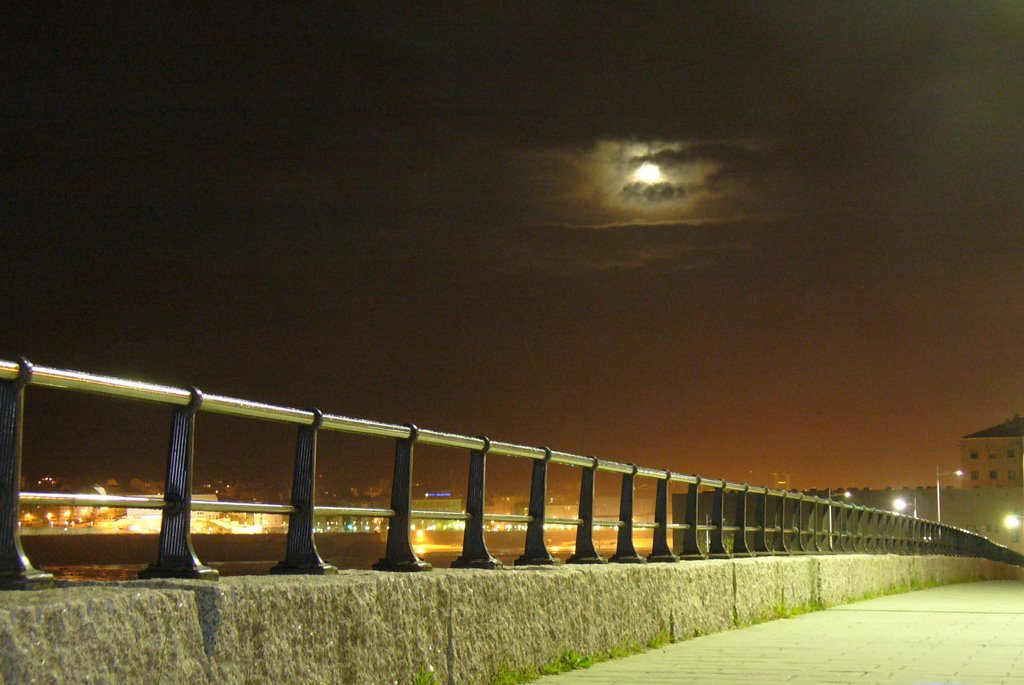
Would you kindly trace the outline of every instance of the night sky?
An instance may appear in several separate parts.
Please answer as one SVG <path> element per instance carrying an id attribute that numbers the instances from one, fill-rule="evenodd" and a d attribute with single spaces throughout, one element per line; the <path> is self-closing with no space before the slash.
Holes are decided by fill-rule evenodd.
<path id="1" fill-rule="evenodd" d="M 1021 3 L 539 3 L 403 4 L 389 2 L 254 9 L 82 3 L 5 7 L 0 40 L 2 168 L 0 175 L 0 358 L 202 388 L 208 392 L 459 432 L 759 484 L 789 472 L 794 487 L 927 484 L 958 461 L 958 437 L 1024 411 L 1024 9 Z M 26 470 L 120 472 L 143 460 L 159 478 L 163 447 L 143 457 L 132 416 L 40 389 L 28 395 Z M 270 463 L 257 443 L 204 448 L 201 425 L 196 459 Z"/>

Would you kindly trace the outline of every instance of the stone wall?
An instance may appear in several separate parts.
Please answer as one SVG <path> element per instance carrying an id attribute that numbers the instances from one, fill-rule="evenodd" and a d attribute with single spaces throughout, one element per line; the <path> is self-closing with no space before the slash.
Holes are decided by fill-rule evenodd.
<path id="1" fill-rule="evenodd" d="M 212 684 L 411 683 L 415 674 L 432 668 L 441 683 L 490 683 L 501 670 L 544 665 L 570 650 L 583 656 L 646 643 L 662 635 L 676 641 L 802 610 L 910 587 L 969 579 L 1022 578 L 1024 569 L 964 558 L 850 555 L 713 560 L 673 564 L 580 566 L 492 571 L 448 570 L 409 575 L 347 570 L 334 577 L 230 577 L 217 581 L 145 581 L 72 585 L 52 590 L 0 593 L 0 666 L 4 683 L 181 683 Z"/>

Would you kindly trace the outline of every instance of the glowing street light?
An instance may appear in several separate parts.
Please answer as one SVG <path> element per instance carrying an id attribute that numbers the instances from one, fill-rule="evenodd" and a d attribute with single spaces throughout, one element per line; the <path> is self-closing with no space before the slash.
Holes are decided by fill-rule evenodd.
<path id="1" fill-rule="evenodd" d="M 1004 523 L 1005 527 L 1011 530 L 1018 529 L 1021 525 L 1021 520 L 1017 515 L 1013 514 L 1008 514 L 1004 519 Z"/>
<path id="2" fill-rule="evenodd" d="M 828 490 L 828 500 L 837 502 L 838 498 L 847 499 L 851 498 L 852 494 L 849 490 L 833 495 L 831 487 Z M 833 538 L 833 514 L 831 505 L 828 505 L 828 522 L 829 542 L 830 550 Z"/>
<path id="3" fill-rule="evenodd" d="M 938 466 L 935 467 L 936 475 L 936 512 L 937 522 L 941 523 L 941 497 L 940 476 L 947 475 L 954 475 L 959 478 L 965 473 L 962 470 L 958 469 L 954 471 L 940 471 Z"/>
<path id="4" fill-rule="evenodd" d="M 897 498 L 892 502 L 893 509 L 897 512 L 902 513 L 910 507 L 910 503 L 902 498 Z M 917 509 L 916 494 L 913 498 L 913 508 L 912 513 L 915 519 L 917 517 Z"/>

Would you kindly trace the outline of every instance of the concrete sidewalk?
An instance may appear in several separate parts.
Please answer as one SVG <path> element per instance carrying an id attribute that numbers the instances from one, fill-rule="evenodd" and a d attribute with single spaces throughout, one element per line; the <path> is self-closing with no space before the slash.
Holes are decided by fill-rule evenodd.
<path id="1" fill-rule="evenodd" d="M 591 668 L 535 680 L 544 685 L 609 685 L 613 684 L 722 683 L 911 684 L 951 683 L 967 685 L 1024 685 L 1024 583 L 1013 581 L 990 581 L 941 587 L 885 597 L 689 640 L 631 657 L 600 663 Z"/>

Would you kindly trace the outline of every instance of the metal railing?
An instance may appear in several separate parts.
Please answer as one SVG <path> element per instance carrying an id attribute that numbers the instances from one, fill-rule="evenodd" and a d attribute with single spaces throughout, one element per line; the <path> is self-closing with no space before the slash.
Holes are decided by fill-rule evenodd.
<path id="1" fill-rule="evenodd" d="M 464 521 L 463 549 L 453 566 L 492 569 L 503 565 L 487 549 L 484 525 L 488 521 L 526 524 L 525 548 L 515 565 L 554 565 L 560 563 L 547 548 L 544 525 L 576 526 L 575 548 L 568 564 L 674 562 L 681 559 L 810 553 L 962 554 L 1024 566 L 1024 557 L 981 536 L 953 526 L 795 492 L 726 481 L 500 441 L 323 413 L 319 410 L 277 406 L 185 389 L 40 366 L 22 359 L 16 362 L 0 360 L 0 590 L 47 586 L 53 575 L 33 567 L 23 550 L 19 535 L 20 505 L 122 506 L 162 511 L 157 560 L 139 574 L 142 578 L 165 577 L 217 579 L 218 572 L 200 562 L 191 543 L 190 522 L 191 511 L 282 514 L 288 516 L 285 558 L 269 572 L 284 574 L 330 574 L 338 570 L 321 558 L 314 541 L 314 514 L 388 519 L 385 557 L 372 567 L 383 571 L 427 571 L 432 565 L 418 558 L 409 535 L 412 519 L 443 519 Z M 173 409 L 163 497 L 19 492 L 24 392 L 31 385 L 172 405 Z M 192 499 L 193 437 L 197 413 L 208 412 L 297 425 L 298 434 L 290 505 L 196 500 Z M 323 430 L 395 440 L 391 505 L 388 509 L 315 505 L 316 435 Z M 469 476 L 465 511 L 412 510 L 413 453 L 416 444 L 469 450 Z M 486 458 L 493 455 L 530 459 L 532 464 L 528 515 L 490 514 L 484 511 Z M 576 518 L 551 517 L 546 514 L 548 466 L 553 463 L 579 468 L 582 480 Z M 622 475 L 618 519 L 595 519 L 594 490 L 597 471 Z M 633 509 L 635 478 L 656 480 L 654 522 L 634 521 Z M 617 528 L 616 552 L 607 560 L 594 546 L 594 529 L 601 527 Z M 686 484 L 683 522 L 669 521 L 669 484 Z M 634 547 L 634 529 L 652 529 L 652 552 L 642 557 Z M 700 505 L 711 495 L 710 512 Z"/>

